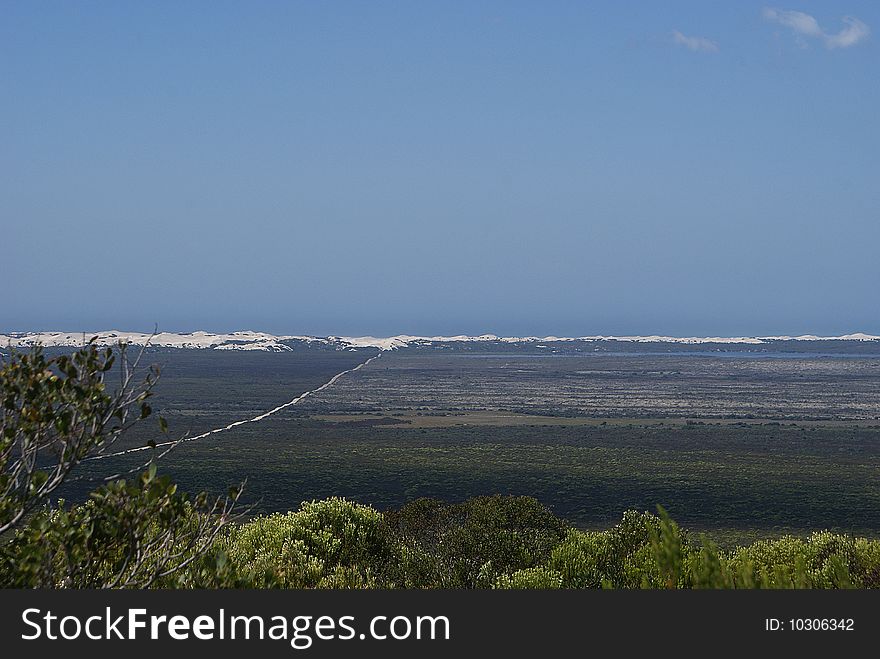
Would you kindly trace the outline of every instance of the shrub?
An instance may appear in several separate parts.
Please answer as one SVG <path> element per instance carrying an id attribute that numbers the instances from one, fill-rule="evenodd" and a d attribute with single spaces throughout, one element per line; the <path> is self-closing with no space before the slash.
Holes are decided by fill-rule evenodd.
<path id="1" fill-rule="evenodd" d="M 431 587 L 458 588 L 491 587 L 498 576 L 541 565 L 548 559 L 552 550 L 565 536 L 567 525 L 534 498 L 496 495 L 474 498 L 459 504 L 446 504 L 435 500 L 423 499 L 407 505 L 400 511 L 386 514 L 389 522 L 407 549 L 404 555 L 401 580 L 411 587 Z"/>
<path id="2" fill-rule="evenodd" d="M 651 538 L 660 532 L 660 519 L 649 513 L 626 511 L 620 523 L 605 532 L 589 532 L 571 531 L 563 542 L 552 551 L 549 566 L 563 576 L 563 588 L 626 588 L 655 587 L 661 582 Z"/>
<path id="3" fill-rule="evenodd" d="M 806 540 L 789 536 L 774 540 L 759 541 L 747 547 L 740 548 L 733 552 L 729 560 L 733 587 L 788 588 L 841 588 L 862 587 L 865 570 L 862 553 L 853 538 L 824 531 L 814 533 Z"/>
<path id="4" fill-rule="evenodd" d="M 496 579 L 494 587 L 498 589 L 558 589 L 562 587 L 562 575 L 548 567 L 540 566 L 541 567 L 528 568 L 517 571 L 509 575 L 501 575 Z"/>
<path id="5" fill-rule="evenodd" d="M 7 586 L 22 587 L 57 588 L 145 587 L 163 585 L 176 585 L 188 566 L 211 549 L 220 527 L 216 518 L 227 516 L 228 510 L 218 501 L 213 503 L 203 494 L 193 499 L 179 492 L 167 477 L 158 477 L 154 465 L 139 478 L 130 482 L 121 479 L 111 482 L 92 493 L 87 503 L 68 509 L 60 502 L 58 507 L 41 509 L 8 543 L 0 544 L 0 582 Z"/>
<path id="6" fill-rule="evenodd" d="M 0 585 L 26 587 L 144 587 L 177 583 L 184 572 L 211 550 L 216 535 L 229 518 L 242 489 L 232 490 L 228 498 L 211 501 L 204 492 L 191 499 L 178 491 L 168 478 L 157 477 L 155 460 L 162 455 L 152 439 L 141 449 L 151 448 L 147 461 L 128 473 L 146 469 L 140 479 L 127 480 L 117 475 L 104 478 L 108 483 L 92 492 L 87 503 L 71 508 L 50 505 L 50 497 L 84 461 L 105 457 L 127 430 L 153 414 L 149 403 L 159 370 L 152 367 L 141 381 L 140 356 L 130 362 L 125 344 L 99 349 L 94 338 L 80 349 L 49 358 L 38 345 L 24 354 L 12 349 L 8 357 L 0 355 Z M 116 388 L 109 385 L 108 376 L 115 365 L 119 378 Z M 160 416 L 159 431 L 167 433 L 167 424 Z"/>
<path id="7" fill-rule="evenodd" d="M 217 542 L 216 550 L 229 565 L 229 574 L 223 578 L 228 583 L 264 587 L 308 588 L 323 587 L 341 588 L 374 587 L 386 584 L 385 579 L 397 557 L 396 546 L 384 517 L 371 507 L 359 505 L 340 498 L 304 503 L 298 512 L 262 516 L 240 526 L 231 526 Z"/>
<path id="8" fill-rule="evenodd" d="M 880 541 L 861 538 L 855 540 L 856 551 L 861 563 L 861 575 L 862 586 L 866 588 L 880 588 Z"/>

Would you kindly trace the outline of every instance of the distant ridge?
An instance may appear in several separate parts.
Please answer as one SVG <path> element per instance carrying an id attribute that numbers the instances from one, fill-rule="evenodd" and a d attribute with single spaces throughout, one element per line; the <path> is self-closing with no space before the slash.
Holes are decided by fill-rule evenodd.
<path id="1" fill-rule="evenodd" d="M 26 347 L 39 344 L 49 347 L 74 347 L 95 336 L 100 345 L 108 345 L 123 341 L 135 345 L 149 344 L 158 347 L 193 349 L 283 351 L 292 350 L 291 344 L 297 342 L 320 343 L 342 349 L 373 347 L 382 350 L 392 350 L 409 346 L 459 342 L 533 343 L 583 341 L 616 341 L 640 343 L 707 344 L 762 344 L 781 341 L 880 341 L 880 336 L 861 333 L 825 337 L 813 335 L 746 337 L 677 337 L 653 335 L 649 336 L 604 336 L 560 337 L 554 336 L 502 337 L 491 334 L 476 336 L 421 336 L 401 335 L 389 337 L 363 337 L 278 335 L 251 331 L 240 331 L 229 333 L 213 333 L 202 331 L 187 333 L 162 332 L 155 334 L 111 330 L 92 332 L 20 332 L 0 334 L 0 347 Z"/>

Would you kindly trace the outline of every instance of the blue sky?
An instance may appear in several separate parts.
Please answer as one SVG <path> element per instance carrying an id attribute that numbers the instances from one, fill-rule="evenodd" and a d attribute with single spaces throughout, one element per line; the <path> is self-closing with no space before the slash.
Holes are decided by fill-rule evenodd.
<path id="1" fill-rule="evenodd" d="M 0 2 L 0 267 L 5 285 L 0 331 L 37 329 L 212 330 L 254 329 L 283 333 L 711 334 L 880 332 L 880 158 L 878 56 L 879 5 L 872 1 L 776 3 L 744 2 L 228 2 Z"/>

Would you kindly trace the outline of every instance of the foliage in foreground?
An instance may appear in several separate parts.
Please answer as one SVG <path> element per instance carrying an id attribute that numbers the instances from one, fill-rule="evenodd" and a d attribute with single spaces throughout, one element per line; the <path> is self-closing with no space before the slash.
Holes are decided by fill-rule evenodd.
<path id="1" fill-rule="evenodd" d="M 204 564 L 222 527 L 228 522 L 242 488 L 230 490 L 229 497 L 212 499 L 204 492 L 193 498 L 178 492 L 175 483 L 156 474 L 157 445 L 151 441 L 145 448 L 152 448 L 144 474 L 130 481 L 119 474 L 106 477 L 103 484 L 92 492 L 87 503 L 68 509 L 62 502 L 55 506 L 46 504 L 50 497 L 85 461 L 103 458 L 130 427 L 152 415 L 149 399 L 159 371 L 153 367 L 140 381 L 139 356 L 131 362 L 125 345 L 99 349 L 94 339 L 71 354 L 48 357 L 39 345 L 24 354 L 13 350 L 8 357 L 0 356 L 0 585 L 23 587 L 143 587 L 181 583 L 181 577 L 193 578 L 194 563 Z M 116 364 L 119 382 L 113 388 L 107 379 Z M 160 418 L 160 432 L 168 429 Z"/>
<path id="2" fill-rule="evenodd" d="M 212 549 L 222 525 L 217 522 L 228 514 L 228 506 L 218 501 L 212 501 L 203 493 L 192 498 L 178 491 L 169 478 L 157 476 L 155 466 L 151 466 L 143 475 L 130 481 L 117 479 L 95 490 L 85 504 L 68 508 L 61 501 L 57 507 L 47 507 L 34 516 L 9 540 L 0 545 L 0 585 L 7 587 L 74 588 L 144 588 L 162 584 L 175 585 L 193 570 L 191 565 Z"/>
<path id="3" fill-rule="evenodd" d="M 532 498 L 506 496 L 478 497 L 455 505 L 422 498 L 398 511 L 384 512 L 340 498 L 304 503 L 298 511 L 257 517 L 245 523 L 225 525 L 213 536 L 209 547 L 198 545 L 207 537 L 201 529 L 212 523 L 185 498 L 177 498 L 166 480 L 147 474 L 119 499 L 110 487 L 84 505 L 65 511 L 61 507 L 40 515 L 0 548 L 0 583 L 6 586 L 31 587 L 314 588 L 622 588 L 880 588 L 880 541 L 821 531 L 804 538 L 788 536 L 723 551 L 704 538 L 695 538 L 678 527 L 660 508 L 660 515 L 627 510 L 619 523 L 604 532 L 572 529 Z M 155 545 L 163 546 L 161 570 L 148 563 L 135 565 L 138 556 L 156 556 Z M 120 528 L 120 520 L 130 519 L 130 525 Z"/>
<path id="4" fill-rule="evenodd" d="M 197 576 L 187 583 L 194 587 L 383 588 L 880 588 L 880 541 L 817 531 L 807 538 L 784 537 L 724 551 L 702 538 L 694 538 L 679 528 L 660 508 L 660 515 L 627 510 L 619 524 L 605 531 L 582 531 L 569 528 L 533 498 L 495 496 L 475 498 L 456 505 L 422 498 L 397 511 L 382 514 L 372 508 L 337 498 L 303 504 L 300 511 L 259 517 L 247 523 L 225 527 Z M 223 568 L 206 571 L 204 564 Z"/>

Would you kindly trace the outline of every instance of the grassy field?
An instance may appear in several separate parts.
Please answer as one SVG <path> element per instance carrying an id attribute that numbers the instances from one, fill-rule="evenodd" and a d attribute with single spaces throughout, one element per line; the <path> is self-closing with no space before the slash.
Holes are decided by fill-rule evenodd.
<path id="1" fill-rule="evenodd" d="M 354 422 L 332 423 L 293 418 L 272 420 L 178 448 L 163 467 L 185 487 L 221 490 L 227 485 L 248 478 L 248 499 L 265 511 L 295 509 L 301 501 L 339 495 L 382 508 L 397 507 L 417 497 L 429 496 L 451 501 L 492 493 L 532 495 L 551 507 L 557 514 L 582 528 L 603 528 L 615 522 L 624 509 L 654 510 L 659 502 L 687 527 L 729 537 L 750 538 L 827 528 L 874 537 L 880 527 L 880 432 L 877 428 L 755 425 L 579 425 L 499 426 L 481 425 L 413 428 Z"/>
<path id="2" fill-rule="evenodd" d="M 372 386 L 378 376 L 390 382 L 384 369 L 407 370 L 407 355 L 384 356 L 373 365 L 342 381 L 314 406 L 290 409 L 274 417 L 177 448 L 161 466 L 187 489 L 220 491 L 246 478 L 248 499 L 259 511 L 294 510 L 302 501 L 342 495 L 381 509 L 395 508 L 421 496 L 457 501 L 482 494 L 531 495 L 580 528 L 607 528 L 627 509 L 652 510 L 660 503 L 684 526 L 709 533 L 724 544 L 824 528 L 874 537 L 880 536 L 880 422 L 869 419 L 750 419 L 614 415 L 606 417 L 560 413 L 538 415 L 503 409 L 444 409 L 442 405 L 391 407 L 403 395 L 399 391 L 382 409 L 356 413 L 328 405 L 337 395 L 346 398 L 356 385 L 364 399 L 385 394 Z M 157 355 L 166 362 L 156 407 L 169 418 L 172 434 L 202 431 L 273 408 L 375 353 L 316 350 L 281 354 L 178 351 Z M 864 388 L 872 389 L 873 362 L 864 363 L 860 372 L 849 360 L 835 384 L 827 362 L 819 369 L 834 391 L 842 391 L 856 371 Z M 136 465 L 129 457 L 88 464 L 92 477 Z M 536 356 L 529 367 L 583 371 L 551 357 L 549 365 Z M 156 437 L 153 423 L 126 439 L 128 446 Z M 66 495 L 76 500 L 94 484 L 84 480 L 67 488 Z M 430 382 L 431 374 L 424 371 L 424 355 L 418 355 L 418 373 L 406 376 Z M 864 409 L 865 397 L 849 402 L 847 409 Z M 627 379 L 642 388 L 641 380 L 629 369 Z M 688 372 L 704 372 L 709 367 L 700 363 Z M 436 365 L 442 372 L 450 363 L 441 359 Z M 438 382 L 456 374 L 440 372 Z M 742 377 L 736 386 L 749 386 Z"/>
<path id="3" fill-rule="evenodd" d="M 540 415 L 636 418 L 669 418 L 813 420 L 853 420 L 880 421 L 880 353 L 829 354 L 814 352 L 747 352 L 743 350 L 642 353 L 579 352 L 535 354 L 531 352 L 473 352 L 465 350 L 427 348 L 387 352 L 378 362 L 346 379 L 308 403 L 317 412 L 367 412 L 393 410 L 440 411 L 500 410 Z"/>

